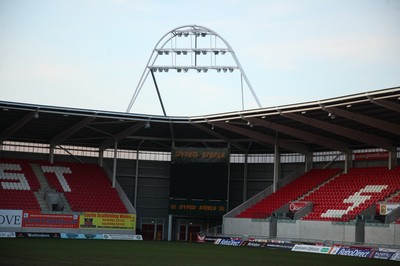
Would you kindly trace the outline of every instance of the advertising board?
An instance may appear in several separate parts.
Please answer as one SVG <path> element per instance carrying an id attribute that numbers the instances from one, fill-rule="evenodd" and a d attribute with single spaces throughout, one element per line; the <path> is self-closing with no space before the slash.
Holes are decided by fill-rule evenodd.
<path id="1" fill-rule="evenodd" d="M 354 160 L 360 161 L 364 160 L 369 161 L 374 160 L 372 161 L 379 160 L 387 160 L 389 157 L 389 152 L 367 152 L 363 153 L 354 153 Z"/>
<path id="2" fill-rule="evenodd" d="M 348 247 L 342 247 L 337 251 L 336 255 L 349 256 L 356 257 L 360 257 L 369 258 L 373 255 L 374 251 L 370 249 L 363 249 Z"/>
<path id="3" fill-rule="evenodd" d="M 0 232 L 0 238 L 15 238 L 16 236 L 15 232 Z"/>
<path id="4" fill-rule="evenodd" d="M 323 246 L 311 245 L 297 244 L 293 247 L 292 251 L 299 252 L 315 253 L 322 254 L 329 254 L 331 247 Z"/>
<path id="5" fill-rule="evenodd" d="M 309 204 L 309 202 L 307 201 L 292 201 L 294 202 L 290 202 L 289 207 L 289 211 L 293 213 L 295 213 Z"/>
<path id="6" fill-rule="evenodd" d="M 23 211 L 22 227 L 29 227 L 52 228 L 79 228 L 79 215 L 69 214 L 43 214 L 39 211 L 27 211 Z"/>
<path id="7" fill-rule="evenodd" d="M 79 224 L 80 228 L 91 229 L 107 229 L 128 230 L 136 230 L 136 215 L 134 214 L 109 213 L 104 213 L 86 212 L 80 215 L 80 219 Z"/>
<path id="8" fill-rule="evenodd" d="M 136 235 L 118 234 L 103 234 L 103 239 L 108 240 L 135 240 L 139 241 L 143 240 L 142 235 Z"/>
<path id="9" fill-rule="evenodd" d="M 264 247 L 272 249 L 288 250 L 292 250 L 294 248 L 295 244 L 291 243 L 281 243 L 267 242 Z"/>
<path id="10" fill-rule="evenodd" d="M 2 210 L 4 209 L 0 210 L 0 229 L 3 228 L 21 228 L 22 224 L 22 210 Z"/>
<path id="11" fill-rule="evenodd" d="M 220 238 L 216 240 L 214 244 L 218 245 L 231 246 L 241 246 L 241 245 L 243 241 L 238 239 L 228 239 Z"/>
<path id="12" fill-rule="evenodd" d="M 182 215 L 207 216 L 223 216 L 226 212 L 226 201 L 220 201 L 198 200 L 182 200 L 170 199 L 169 204 L 169 214 Z"/>
<path id="13" fill-rule="evenodd" d="M 381 259 L 388 260 L 395 254 L 394 252 L 380 251 L 375 251 L 374 255 L 373 253 L 373 258 L 377 259 Z"/>
<path id="14" fill-rule="evenodd" d="M 399 207 L 400 207 L 400 203 L 378 203 L 377 202 L 376 207 L 377 214 L 382 215 L 387 215 L 391 213 L 394 210 Z"/>
<path id="15" fill-rule="evenodd" d="M 193 147 L 189 148 L 173 147 L 171 154 L 171 161 L 176 162 L 183 162 L 185 163 L 190 162 L 225 163 L 229 163 L 229 150 L 226 148 L 195 148 Z"/>
<path id="16" fill-rule="evenodd" d="M 103 239 L 103 235 L 101 234 L 84 234 L 76 233 L 78 234 L 72 233 L 61 233 L 61 238 L 64 239 L 90 239 L 88 240 L 95 239 Z"/>
<path id="17" fill-rule="evenodd" d="M 31 232 L 18 232 L 17 234 L 16 232 L 16 237 L 19 238 L 61 238 L 60 233 L 49 233 Z"/>

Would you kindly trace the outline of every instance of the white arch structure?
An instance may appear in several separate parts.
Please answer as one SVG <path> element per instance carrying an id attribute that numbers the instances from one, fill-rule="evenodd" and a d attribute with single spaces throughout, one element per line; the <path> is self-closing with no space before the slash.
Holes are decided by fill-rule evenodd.
<path id="1" fill-rule="evenodd" d="M 175 70 L 178 72 L 187 72 L 190 70 L 197 70 L 197 72 L 206 72 L 209 70 L 214 70 L 218 72 L 232 72 L 235 70 L 239 70 L 241 74 L 242 106 L 244 110 L 243 83 L 243 78 L 246 83 L 259 108 L 262 107 L 234 51 L 228 42 L 217 33 L 209 28 L 197 25 L 186 25 L 172 29 L 162 37 L 155 46 L 139 81 L 126 111 L 129 113 L 140 92 L 149 74 L 151 74 L 156 88 L 158 97 L 165 117 L 166 113 L 161 97 L 155 77 L 154 72 L 167 72 L 170 70 Z M 230 54 L 236 64 L 221 65 L 217 64 L 215 59 L 213 63 L 212 56 L 211 55 L 210 64 L 206 65 L 199 65 L 197 62 L 197 56 L 209 54 L 208 53 L 214 54 L 214 56 L 221 55 Z M 175 38 L 175 46 L 176 44 L 176 39 L 181 37 L 190 37 L 190 47 L 178 48 L 173 46 L 173 41 Z M 177 65 L 173 59 L 175 55 L 190 56 L 190 64 L 184 65 Z M 165 65 L 157 65 L 157 60 L 159 55 L 171 55 L 172 59 L 171 64 Z M 197 38 L 200 38 L 210 36 L 210 47 L 198 47 Z M 217 47 L 217 40 L 223 41 L 224 47 Z M 214 47 L 212 44 L 212 38 L 216 39 Z M 171 47 L 169 48 L 167 44 L 171 44 Z"/>

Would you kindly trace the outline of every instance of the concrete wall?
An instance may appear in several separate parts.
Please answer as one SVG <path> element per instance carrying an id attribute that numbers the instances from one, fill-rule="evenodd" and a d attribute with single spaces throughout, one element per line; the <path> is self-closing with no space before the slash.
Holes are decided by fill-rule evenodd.
<path id="1" fill-rule="evenodd" d="M 335 224 L 330 222 L 314 221 L 309 221 L 297 220 L 290 223 L 282 221 L 278 221 L 277 230 L 277 237 L 285 238 L 302 239 L 328 240 L 330 241 L 355 242 L 355 225 L 347 224 Z"/>
<path id="2" fill-rule="evenodd" d="M 277 238 L 303 239 L 306 240 L 323 240 L 343 242 L 355 242 L 355 225 L 351 224 L 335 224 L 330 222 L 312 221 L 306 221 L 298 220 L 294 221 L 278 220 L 277 227 Z M 270 229 L 270 221 L 239 218 L 224 218 L 223 233 L 229 235 L 235 235 L 256 236 L 269 237 Z"/>
<path id="3" fill-rule="evenodd" d="M 224 218 L 223 227 L 223 234 L 228 235 L 251 236 L 256 236 L 269 237 L 270 227 L 270 221 L 253 221 L 252 219 L 242 218 Z"/>
<path id="4" fill-rule="evenodd" d="M 319 221 L 287 220 L 278 220 L 277 227 L 277 238 L 309 240 L 317 240 L 339 242 L 356 243 L 356 225 L 352 223 L 336 223 Z M 239 218 L 224 218 L 223 233 L 227 235 L 244 236 L 252 236 L 269 237 L 270 227 L 270 221 L 264 220 L 258 220 Z M 393 245 L 400 246 L 400 224 L 391 224 L 387 225 L 381 224 L 365 224 L 365 243 L 369 244 L 384 245 Z"/>
<path id="5" fill-rule="evenodd" d="M 365 229 L 365 242 L 367 243 L 380 244 L 391 245 L 395 245 L 399 246 L 400 244 L 400 224 L 391 224 L 387 225 L 377 224 L 366 224 Z"/>

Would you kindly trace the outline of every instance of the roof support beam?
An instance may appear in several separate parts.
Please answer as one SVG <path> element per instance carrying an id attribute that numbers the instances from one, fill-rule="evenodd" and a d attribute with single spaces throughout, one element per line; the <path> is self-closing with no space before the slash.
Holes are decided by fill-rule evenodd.
<path id="1" fill-rule="evenodd" d="M 248 150 L 244 147 L 238 144 L 232 142 L 225 136 L 213 130 L 206 126 L 200 124 L 194 123 L 191 124 L 191 125 L 217 138 L 225 141 L 229 143 L 239 149 L 243 151 L 244 151 Z"/>
<path id="2" fill-rule="evenodd" d="M 269 121 L 261 119 L 253 118 L 245 118 L 249 121 L 260 126 L 274 130 L 291 136 L 304 140 L 308 142 L 317 144 L 321 146 L 329 148 L 333 150 L 340 151 L 346 153 L 348 152 L 348 145 L 340 141 L 332 139 L 319 135 L 290 127 L 282 125 Z"/>
<path id="3" fill-rule="evenodd" d="M 95 116 L 91 117 L 88 117 L 82 120 L 66 130 L 65 130 L 57 135 L 58 136 L 53 137 L 51 141 L 50 142 L 52 146 L 55 146 L 60 144 L 74 134 L 84 127 L 96 118 Z"/>
<path id="4" fill-rule="evenodd" d="M 216 122 L 218 123 L 214 123 L 215 126 L 237 133 L 251 138 L 259 142 L 260 142 L 272 145 L 276 145 L 287 150 L 299 153 L 304 155 L 309 153 L 309 151 L 306 146 L 295 142 L 293 142 L 282 140 L 276 139 L 275 137 L 257 132 L 253 130 L 245 129 L 238 126 L 235 126 L 224 123 Z"/>
<path id="5" fill-rule="evenodd" d="M 37 112 L 38 111 L 34 111 L 28 113 L 17 121 L 8 127 L 3 131 L 0 134 L 0 144 L 7 140 L 7 139 L 20 129 L 34 117 Z"/>
<path id="6" fill-rule="evenodd" d="M 387 100 L 382 99 L 378 99 L 370 98 L 371 102 L 377 105 L 379 105 L 385 107 L 385 108 L 393 110 L 397 112 L 400 112 L 400 104 L 395 103 Z"/>
<path id="7" fill-rule="evenodd" d="M 327 107 L 324 109 L 338 116 L 344 117 L 351 120 L 370 126 L 396 135 L 400 135 L 400 125 L 385 121 L 368 116 L 352 112 L 335 107 Z"/>
<path id="8" fill-rule="evenodd" d="M 115 143 L 120 141 L 120 140 L 125 138 L 137 131 L 143 128 L 147 122 L 140 122 L 130 127 L 129 127 L 113 136 L 105 140 L 100 144 L 100 148 L 102 149 L 106 149 L 109 147 L 114 145 Z"/>
<path id="9" fill-rule="evenodd" d="M 391 150 L 393 144 L 388 140 L 384 138 L 359 131 L 341 126 L 326 122 L 300 115 L 292 113 L 281 113 L 281 115 L 287 118 L 309 125 L 334 133 L 338 135 L 370 145 L 388 150 Z"/>

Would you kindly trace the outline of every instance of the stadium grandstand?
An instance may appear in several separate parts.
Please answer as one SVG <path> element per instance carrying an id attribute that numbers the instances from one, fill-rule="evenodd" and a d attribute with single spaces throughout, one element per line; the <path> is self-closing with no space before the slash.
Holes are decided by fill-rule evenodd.
<path id="1" fill-rule="evenodd" d="M 197 234 L 212 234 L 229 236 L 289 239 L 321 242 L 325 241 L 380 244 L 400 246 L 400 162 L 400 86 L 311 102 L 192 117 L 170 117 L 166 115 L 152 115 L 79 109 L 0 101 L 0 210 L 22 210 L 30 214 L 87 215 L 79 228 L 65 227 L 62 232 L 90 232 L 94 220 L 89 214 L 120 215 L 134 215 L 135 225 L 130 229 L 120 226 L 97 228 L 99 232 L 122 232 L 126 234 L 141 234 L 145 240 L 163 240 L 194 241 Z M 57 229 L 34 226 L 28 228 L 4 228 L 0 230 L 52 231 Z M 161 68 L 150 60 L 144 72 L 144 77 Z M 187 26 L 169 32 L 175 37 L 186 34 Z M 191 27 L 188 34 L 201 34 L 207 28 Z M 235 57 L 235 64 L 225 69 L 243 70 Z M 154 53 L 175 52 L 155 47 Z M 228 44 L 222 51 L 233 52 Z M 192 47 L 187 52 L 197 52 Z M 136 98 L 135 94 L 128 111 Z M 206 34 L 217 34 L 208 30 Z"/>

